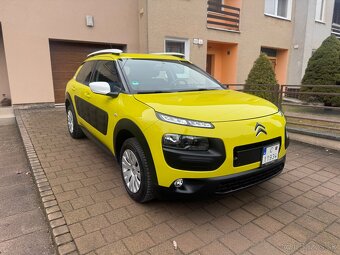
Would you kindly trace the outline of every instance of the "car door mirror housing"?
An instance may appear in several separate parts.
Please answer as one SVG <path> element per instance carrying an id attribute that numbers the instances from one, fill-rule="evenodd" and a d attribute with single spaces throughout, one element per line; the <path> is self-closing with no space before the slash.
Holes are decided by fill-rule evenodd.
<path id="1" fill-rule="evenodd" d="M 111 92 L 111 88 L 109 84 L 110 83 L 100 81 L 98 82 L 91 82 L 89 85 L 92 92 L 98 94 L 104 95 L 108 95 L 113 97 L 117 97 L 119 95 L 119 91 L 117 91 Z"/>
<path id="2" fill-rule="evenodd" d="M 111 89 L 109 83 L 105 82 L 91 82 L 89 85 L 92 92 L 98 94 L 106 95 L 111 92 Z"/>

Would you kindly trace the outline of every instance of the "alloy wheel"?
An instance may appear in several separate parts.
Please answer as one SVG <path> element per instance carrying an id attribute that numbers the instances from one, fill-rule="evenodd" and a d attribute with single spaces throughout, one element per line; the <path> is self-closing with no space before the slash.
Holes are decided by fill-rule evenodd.
<path id="1" fill-rule="evenodd" d="M 141 180 L 140 165 L 138 161 L 137 157 L 133 151 L 129 149 L 126 149 L 123 154 L 122 159 L 122 168 L 124 180 L 126 185 L 130 192 L 135 193 L 139 191 L 141 184 Z"/>
<path id="2" fill-rule="evenodd" d="M 72 134 L 74 129 L 74 124 L 73 120 L 74 122 L 73 114 L 71 110 L 68 110 L 67 118 L 68 128 L 70 133 Z"/>

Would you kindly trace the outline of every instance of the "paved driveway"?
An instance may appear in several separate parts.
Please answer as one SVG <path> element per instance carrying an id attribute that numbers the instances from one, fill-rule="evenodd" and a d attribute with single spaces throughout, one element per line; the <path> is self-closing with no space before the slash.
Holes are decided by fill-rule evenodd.
<path id="1" fill-rule="evenodd" d="M 130 199 L 125 192 L 116 162 L 88 139 L 74 140 L 69 137 L 66 125 L 64 109 L 39 110 L 21 111 L 24 123 L 68 226 L 80 254 L 215 254 L 340 254 L 340 153 L 292 142 L 288 154 L 286 168 L 280 176 L 253 188 L 226 196 L 207 200 L 195 201 L 156 201 L 143 205 L 137 204 Z"/>

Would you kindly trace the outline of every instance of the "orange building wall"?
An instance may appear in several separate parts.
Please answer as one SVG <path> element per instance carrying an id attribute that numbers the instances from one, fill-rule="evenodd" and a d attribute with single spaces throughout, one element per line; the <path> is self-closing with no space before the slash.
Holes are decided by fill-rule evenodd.
<path id="1" fill-rule="evenodd" d="M 207 53 L 213 55 L 212 72 L 213 76 L 222 83 L 227 84 L 235 84 L 237 81 L 237 66 L 238 44 L 224 44 L 218 43 L 208 42 L 208 46 Z"/>
<path id="2" fill-rule="evenodd" d="M 242 4 L 242 0 L 235 0 L 237 1 L 233 0 L 224 0 L 223 3 L 225 5 L 231 6 L 234 7 L 241 8 Z"/>
<path id="3" fill-rule="evenodd" d="M 213 55 L 212 62 L 213 60 L 212 67 L 212 75 L 213 75 L 215 79 L 220 80 L 218 81 L 223 82 L 222 79 L 222 57 L 223 51 L 222 53 L 221 48 L 216 45 L 214 45 L 208 44 L 208 47 L 207 54 Z"/>
<path id="4" fill-rule="evenodd" d="M 277 62 L 275 70 L 277 80 L 279 84 L 286 84 L 287 80 L 287 76 L 288 58 L 288 50 L 277 50 Z"/>
<path id="5" fill-rule="evenodd" d="M 223 62 L 222 66 L 225 71 L 222 76 L 225 81 L 225 83 L 229 84 L 233 84 L 237 83 L 237 69 L 238 45 L 236 44 L 230 44 L 225 46 L 227 52 L 224 56 L 222 62 L 223 60 Z M 229 51 L 229 55 L 228 56 L 228 51 Z"/>

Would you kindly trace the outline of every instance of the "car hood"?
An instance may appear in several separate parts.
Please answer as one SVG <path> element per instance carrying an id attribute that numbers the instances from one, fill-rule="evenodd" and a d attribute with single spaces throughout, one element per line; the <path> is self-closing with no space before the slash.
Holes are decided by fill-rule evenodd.
<path id="1" fill-rule="evenodd" d="M 214 90 L 210 91 L 201 91 L 183 92 L 148 94 L 136 94 L 134 95 L 136 99 L 151 107 L 158 112 L 170 115 L 189 119 L 213 122 L 232 121 L 257 118 L 273 114 L 278 112 L 278 108 L 270 102 L 255 96 L 231 90 Z"/>

